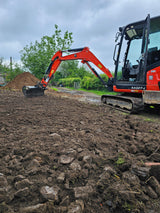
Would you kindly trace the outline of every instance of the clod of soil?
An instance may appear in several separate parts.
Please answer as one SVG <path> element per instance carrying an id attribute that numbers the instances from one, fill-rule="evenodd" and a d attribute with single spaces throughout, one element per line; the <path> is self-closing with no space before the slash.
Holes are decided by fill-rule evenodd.
<path id="1" fill-rule="evenodd" d="M 95 212 L 116 213 L 137 212 L 141 213 L 160 212 L 160 183 L 156 172 L 160 170 L 156 164 L 156 170 L 152 167 L 146 167 L 144 163 L 152 161 L 158 162 L 160 151 L 160 141 L 159 136 L 160 122 L 147 121 L 134 115 L 128 115 L 115 111 L 104 105 L 92 105 L 61 97 L 60 93 L 55 96 L 46 93 L 43 97 L 30 98 L 25 98 L 22 93 L 5 90 L 0 90 L 0 202 L 0 212 L 27 212 L 47 212 L 82 213 Z"/>

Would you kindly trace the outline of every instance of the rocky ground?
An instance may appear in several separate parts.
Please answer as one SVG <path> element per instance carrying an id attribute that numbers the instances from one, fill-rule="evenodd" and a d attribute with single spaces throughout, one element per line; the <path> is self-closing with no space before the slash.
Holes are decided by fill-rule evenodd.
<path id="1" fill-rule="evenodd" d="M 153 119 L 149 118 L 144 118 L 138 115 L 130 115 L 116 111 L 103 105 L 98 105 L 81 102 L 75 100 L 62 97 L 60 93 L 53 92 L 54 94 L 46 93 L 44 97 L 26 98 L 19 92 L 4 90 L 0 90 L 0 212 L 22 212 L 26 213 L 33 212 L 58 212 L 79 213 L 98 212 L 113 213 L 134 212 L 156 213 L 160 212 L 160 166 L 156 165 L 152 166 L 145 166 L 146 162 L 160 163 L 160 118 Z"/>

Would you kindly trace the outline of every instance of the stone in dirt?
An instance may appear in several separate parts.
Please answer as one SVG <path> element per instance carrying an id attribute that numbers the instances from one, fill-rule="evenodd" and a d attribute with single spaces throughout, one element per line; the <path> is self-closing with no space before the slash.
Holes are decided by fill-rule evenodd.
<path id="1" fill-rule="evenodd" d="M 84 186 L 80 187 L 75 187 L 74 190 L 75 198 L 88 198 L 89 194 L 91 194 L 95 191 L 94 190 L 92 186 Z"/>
<path id="2" fill-rule="evenodd" d="M 55 186 L 51 187 L 47 186 L 43 186 L 40 190 L 41 195 L 47 200 L 53 200 L 57 201 L 59 199 L 58 196 L 59 191 L 59 187 Z"/>
<path id="3" fill-rule="evenodd" d="M 59 183 L 63 183 L 65 179 L 65 173 L 63 171 L 62 174 L 61 172 L 57 178 L 57 180 Z"/>
<path id="4" fill-rule="evenodd" d="M 79 153 L 83 151 L 83 149 L 82 148 L 78 148 L 77 151 Z"/>
<path id="5" fill-rule="evenodd" d="M 28 196 L 30 192 L 28 187 L 25 187 L 25 188 L 19 190 L 14 194 L 14 198 L 15 197 L 23 198 Z"/>
<path id="6" fill-rule="evenodd" d="M 72 202 L 68 208 L 68 213 L 82 213 L 84 209 L 84 202 L 81 200 L 77 200 L 74 202 Z"/>
<path id="7" fill-rule="evenodd" d="M 27 213 L 31 213 L 36 212 L 34 213 L 38 212 L 36 213 L 41 212 L 45 212 L 46 210 L 46 204 L 36 204 L 36 205 L 25 207 L 20 209 L 20 212 Z"/>
<path id="8" fill-rule="evenodd" d="M 27 167 L 28 170 L 32 169 L 36 167 L 39 167 L 40 165 L 39 161 L 37 159 L 33 159 Z"/>
<path id="9" fill-rule="evenodd" d="M 75 161 L 70 164 L 70 168 L 75 171 L 80 171 L 81 169 L 81 168 L 80 164 L 76 161 Z"/>
<path id="10" fill-rule="evenodd" d="M 51 133 L 50 135 L 53 139 L 53 140 L 57 141 L 61 141 L 62 139 L 60 135 L 56 133 Z"/>
<path id="11" fill-rule="evenodd" d="M 87 178 L 89 173 L 88 170 L 89 169 L 85 169 L 81 170 L 81 175 L 85 180 Z"/>
<path id="12" fill-rule="evenodd" d="M 90 163 L 88 164 L 92 163 L 92 157 L 90 155 L 86 155 L 83 157 L 83 161 L 86 163 Z"/>
<path id="13" fill-rule="evenodd" d="M 112 175 L 116 174 L 116 172 L 113 168 L 108 165 L 107 164 L 104 168 L 104 172 L 105 171 L 111 174 Z"/>
<path id="14" fill-rule="evenodd" d="M 124 172 L 122 177 L 124 181 L 125 181 L 132 186 L 140 186 L 140 181 L 138 177 L 138 176 L 135 175 L 127 171 L 128 172 Z"/>
<path id="15" fill-rule="evenodd" d="M 34 184 L 27 179 L 24 179 L 15 183 L 15 187 L 17 190 L 27 187 L 32 186 L 30 185 Z"/>
<path id="16" fill-rule="evenodd" d="M 62 152 L 64 155 L 67 155 L 71 157 L 76 157 L 77 153 L 75 149 L 71 148 L 66 148 L 68 149 L 63 149 Z"/>
<path id="17" fill-rule="evenodd" d="M 60 163 L 63 164 L 70 164 L 74 159 L 74 158 L 69 156 L 63 155 L 61 156 L 60 157 Z"/>
<path id="18" fill-rule="evenodd" d="M 37 159 L 33 159 L 27 167 L 26 173 L 29 175 L 33 175 L 39 172 L 37 171 L 40 171 L 40 164 L 38 160 Z"/>

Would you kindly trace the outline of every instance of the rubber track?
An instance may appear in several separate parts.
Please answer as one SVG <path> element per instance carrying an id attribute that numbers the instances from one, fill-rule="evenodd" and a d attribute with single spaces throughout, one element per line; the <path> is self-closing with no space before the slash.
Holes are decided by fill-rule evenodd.
<path id="1" fill-rule="evenodd" d="M 118 102 L 122 101 L 126 103 L 126 105 L 128 104 L 132 104 L 132 109 L 130 110 L 126 108 L 122 107 L 124 108 L 121 108 L 120 105 L 121 104 L 114 106 L 110 104 L 107 105 L 109 105 L 118 110 L 132 114 L 137 113 L 145 108 L 144 107 L 143 101 L 141 97 L 136 97 L 126 96 L 104 95 L 101 97 L 101 101 L 105 104 L 107 104 L 105 101 L 106 98 L 114 100 L 116 99 L 117 102 L 120 101 Z"/>

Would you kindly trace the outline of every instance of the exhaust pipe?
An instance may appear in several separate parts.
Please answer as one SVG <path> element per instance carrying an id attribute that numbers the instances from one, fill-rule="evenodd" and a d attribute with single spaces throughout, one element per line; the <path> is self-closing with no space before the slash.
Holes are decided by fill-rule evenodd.
<path id="1" fill-rule="evenodd" d="M 25 97 L 32 97 L 43 96 L 44 94 L 44 92 L 45 88 L 39 86 L 41 85 L 38 84 L 34 86 L 24 86 L 22 87 L 22 91 Z"/>

